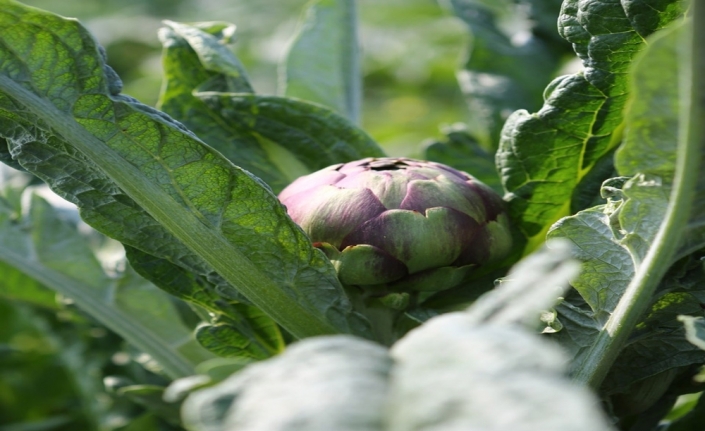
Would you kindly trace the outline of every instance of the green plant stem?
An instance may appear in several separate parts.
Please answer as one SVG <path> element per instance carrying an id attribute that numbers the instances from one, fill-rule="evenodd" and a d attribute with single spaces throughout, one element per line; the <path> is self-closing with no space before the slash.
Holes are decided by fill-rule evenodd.
<path id="1" fill-rule="evenodd" d="M 56 108 L 53 104 L 29 91 L 7 77 L 0 75 L 0 89 L 30 110 L 110 177 L 122 190 L 157 221 L 195 253 L 200 256 L 225 279 L 264 312 L 298 338 L 340 333 L 324 316 L 315 313 L 299 304 L 272 280 L 260 271 L 251 261 L 211 225 L 199 218 L 200 214 L 185 209 L 155 183 L 151 181 L 138 169 L 81 126 L 70 116 Z"/>
<path id="2" fill-rule="evenodd" d="M 680 239 L 688 221 L 698 178 L 701 174 L 699 168 L 702 150 L 705 146 L 702 120 L 705 116 L 705 29 L 700 23 L 705 22 L 705 0 L 694 0 L 693 5 L 693 22 L 698 24 L 688 26 L 687 37 L 684 43 L 692 60 L 681 58 L 679 75 L 680 95 L 679 107 L 681 115 L 678 150 L 674 183 L 666 214 L 652 245 L 605 326 L 590 349 L 573 373 L 574 380 L 598 389 L 635 326 L 650 304 L 655 290 L 668 269 L 680 243 Z"/>
<path id="3" fill-rule="evenodd" d="M 195 365 L 179 353 L 170 345 L 135 321 L 134 318 L 108 303 L 100 292 L 90 286 L 81 286 L 79 281 L 70 278 L 58 272 L 54 271 L 14 253 L 5 247 L 0 247 L 0 260 L 14 267 L 55 291 L 71 299 L 84 311 L 142 351 L 148 354 L 162 366 L 166 374 L 175 379 L 195 374 Z"/>

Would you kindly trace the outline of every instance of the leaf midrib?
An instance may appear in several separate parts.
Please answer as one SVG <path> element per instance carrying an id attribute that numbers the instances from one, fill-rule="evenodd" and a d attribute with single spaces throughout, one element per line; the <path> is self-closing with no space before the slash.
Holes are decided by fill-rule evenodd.
<path id="1" fill-rule="evenodd" d="M 106 301 L 102 291 L 94 286 L 88 285 L 49 268 L 37 261 L 14 252 L 7 247 L 0 247 L 0 260 L 6 263 L 51 289 L 71 299 L 83 310 L 100 322 L 155 359 L 169 376 L 175 379 L 189 376 L 195 373 L 195 364 L 186 359 L 177 349 L 135 321 L 133 317 Z"/>
<path id="2" fill-rule="evenodd" d="M 49 102 L 30 92 L 2 74 L 0 78 L 0 88 L 43 120 L 67 142 L 81 152 L 118 185 L 122 190 L 159 223 L 194 252 L 200 256 L 230 283 L 267 314 L 297 337 L 302 338 L 310 336 L 341 333 L 321 316 L 315 315 L 292 299 L 226 239 L 204 223 L 194 214 L 186 210 L 165 192 L 145 177 L 143 173 L 82 127 L 70 116 L 58 110 Z"/>

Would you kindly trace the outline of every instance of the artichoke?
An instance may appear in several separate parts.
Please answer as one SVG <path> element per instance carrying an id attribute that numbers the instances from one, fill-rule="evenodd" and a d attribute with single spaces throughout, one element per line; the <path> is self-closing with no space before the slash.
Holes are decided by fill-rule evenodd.
<path id="1" fill-rule="evenodd" d="M 344 285 L 361 287 L 380 296 L 400 292 L 439 291 L 458 285 L 473 267 L 498 260 L 507 255 L 511 247 L 511 237 L 503 200 L 491 189 L 470 175 L 442 164 L 405 158 L 368 158 L 363 160 L 331 166 L 296 180 L 281 192 L 279 197 L 291 217 L 308 234 L 315 246 L 323 250 L 337 269 L 339 278 Z"/>

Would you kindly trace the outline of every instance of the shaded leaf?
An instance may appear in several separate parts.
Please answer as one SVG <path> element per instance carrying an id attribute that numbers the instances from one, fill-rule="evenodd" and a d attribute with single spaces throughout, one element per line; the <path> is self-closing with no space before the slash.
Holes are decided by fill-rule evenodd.
<path id="1" fill-rule="evenodd" d="M 32 194 L 29 208 L 15 210 L 15 214 L 25 214 L 22 218 L 13 220 L 10 213 L 0 211 L 0 265 L 6 269 L 0 282 L 0 296 L 18 297 L 13 292 L 22 291 L 21 300 L 33 293 L 33 302 L 51 292 L 52 303 L 55 291 L 72 300 L 87 313 L 157 360 L 167 373 L 174 377 L 192 374 L 196 364 L 211 357 L 196 344 L 190 329 L 183 324 L 175 308 L 166 295 L 128 269 L 117 278 L 108 276 L 84 237 L 78 233 L 76 226 L 60 217 L 50 205 L 36 194 Z"/>
<path id="2" fill-rule="evenodd" d="M 705 351 L 705 318 L 701 317 L 686 316 L 682 316 L 678 318 L 685 326 L 687 340 L 701 349 Z"/>
<path id="3" fill-rule="evenodd" d="M 544 0 L 540 2 L 512 0 L 491 1 L 483 0 L 449 0 L 456 15 L 467 24 L 471 36 L 467 55 L 457 78 L 470 108 L 469 128 L 472 134 L 485 148 L 495 150 L 499 141 L 501 128 L 510 113 L 518 109 L 536 110 L 541 107 L 543 90 L 557 69 L 561 55 L 569 50 L 569 46 L 565 41 L 545 40 L 555 34 L 555 24 L 561 2 Z M 538 27 L 543 20 L 553 20 L 551 32 L 539 31 Z"/>
<path id="4" fill-rule="evenodd" d="M 359 42 L 357 36 L 357 22 L 355 0 L 318 0 L 310 4 L 280 68 L 281 94 L 322 104 L 331 108 L 354 123 L 359 123 L 362 94 L 362 80 L 360 70 Z"/>
<path id="5" fill-rule="evenodd" d="M 196 337 L 200 344 L 222 357 L 232 357 L 239 356 L 257 359 L 265 359 L 281 352 L 284 346 L 282 336 L 276 324 L 259 310 L 254 307 L 243 304 L 229 304 L 234 311 L 229 313 L 227 317 L 221 318 L 217 323 L 210 325 L 202 325 L 197 329 Z M 239 317 L 238 321 L 233 319 Z"/>
<path id="6" fill-rule="evenodd" d="M 234 163 L 265 181 L 276 193 L 298 177 L 334 164 L 372 156 L 384 156 L 383 152 L 369 136 L 346 119 L 325 107 L 298 100 L 271 96 L 256 96 L 231 83 L 232 79 L 238 80 L 239 76 L 232 76 L 227 70 L 213 68 L 202 60 L 207 53 L 214 57 L 223 57 L 219 62 L 236 63 L 238 59 L 220 44 L 227 42 L 227 38 L 218 39 L 205 28 L 199 29 L 188 25 L 170 22 L 159 34 L 164 46 L 165 83 L 160 100 L 160 107 L 167 113 L 182 122 L 207 143 L 219 151 Z M 208 51 L 207 46 L 218 44 L 221 49 Z"/>
<path id="7" fill-rule="evenodd" d="M 145 407 L 153 414 L 161 418 L 167 422 L 175 426 L 180 425 L 179 414 L 179 405 L 163 401 L 164 387 L 153 385 L 142 384 L 136 385 L 123 386 L 115 389 L 117 395 L 126 397 L 136 403 Z"/>
<path id="8" fill-rule="evenodd" d="M 385 157 L 384 151 L 363 131 L 341 116 L 322 106 L 298 100 L 271 96 L 263 96 L 239 94 L 235 95 L 216 93 L 199 93 L 198 95 L 212 111 L 218 113 L 229 125 L 254 137 L 268 153 L 272 162 L 286 177 L 289 182 L 303 174 L 321 169 L 334 164 L 358 160 L 367 157 Z M 290 166 L 295 159 L 302 167 L 292 169 Z"/>
<path id="9" fill-rule="evenodd" d="M 239 356 L 259 358 L 265 358 L 277 353 L 283 348 L 282 336 L 274 321 L 255 307 L 242 302 L 240 295 L 233 295 L 225 281 L 217 279 L 220 285 L 198 276 L 172 264 L 166 260 L 157 258 L 130 247 L 126 247 L 127 255 L 134 264 L 138 272 L 164 290 L 173 295 L 202 307 L 211 314 L 211 321 L 224 321 L 228 323 L 219 323 L 214 326 L 220 329 L 219 336 L 204 334 L 204 328 L 211 327 L 207 325 L 197 330 L 196 337 L 199 343 L 207 349 L 220 356 Z"/>
<path id="10" fill-rule="evenodd" d="M 705 397 L 701 394 L 695 406 L 684 416 L 676 420 L 665 425 L 663 429 L 665 431 L 688 431 L 697 430 L 705 421 Z"/>
<path id="11" fill-rule="evenodd" d="M 448 138 L 444 141 L 430 141 L 425 148 L 425 159 L 445 164 L 468 173 L 493 189 L 499 194 L 504 193 L 494 161 L 494 156 L 481 147 L 477 141 L 469 134 L 464 125 L 459 124 L 444 128 L 443 132 Z"/>
<path id="12" fill-rule="evenodd" d="M 530 241 L 528 247 L 532 249 L 542 242 L 545 233 L 553 222 L 569 214 L 576 186 L 591 172 L 605 155 L 619 143 L 621 136 L 622 113 L 629 94 L 629 74 L 626 73 L 634 55 L 644 47 L 644 38 L 677 18 L 682 12 L 682 2 L 675 0 L 621 2 L 594 0 L 584 1 L 568 0 L 563 3 L 558 30 L 571 43 L 583 63 L 584 69 L 579 73 L 558 78 L 547 87 L 544 106 L 533 115 L 521 110 L 511 115 L 504 126 L 497 161 L 510 205 L 510 212 Z"/>

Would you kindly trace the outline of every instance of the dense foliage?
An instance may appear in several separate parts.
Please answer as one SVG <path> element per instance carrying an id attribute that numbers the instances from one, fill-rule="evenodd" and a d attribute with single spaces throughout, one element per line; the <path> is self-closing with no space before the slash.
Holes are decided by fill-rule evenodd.
<path id="1" fill-rule="evenodd" d="M 432 276 L 413 285 L 414 301 L 400 294 L 358 295 L 360 278 L 339 277 L 340 261 L 291 219 L 276 195 L 299 177 L 334 165 L 385 156 L 385 152 L 359 125 L 363 101 L 356 9 L 354 0 L 312 1 L 282 64 L 280 96 L 256 93 L 243 65 L 230 49 L 235 27 L 224 22 L 165 23 L 158 35 L 163 45 L 164 82 L 156 109 L 122 93 L 122 81 L 106 61 L 105 51 L 79 22 L 8 0 L 0 0 L 0 160 L 6 164 L 0 175 L 0 430 L 336 430 L 383 431 L 461 429 L 532 430 L 681 430 L 702 427 L 705 352 L 704 187 L 699 171 L 705 144 L 700 101 L 705 97 L 704 33 L 691 21 L 705 18 L 703 3 L 674 0 L 502 0 L 451 0 L 443 4 L 468 26 L 473 43 L 457 77 L 471 112 L 465 126 L 448 127 L 446 138 L 426 145 L 424 158 L 469 172 L 489 187 L 504 195 L 502 218 L 503 245 L 502 258 L 473 261 L 447 285 Z M 454 238 L 436 235 L 423 258 L 435 259 Z M 38 399 L 29 387 L 42 387 L 46 394 Z M 581 66 L 568 57 L 568 40 Z"/>

